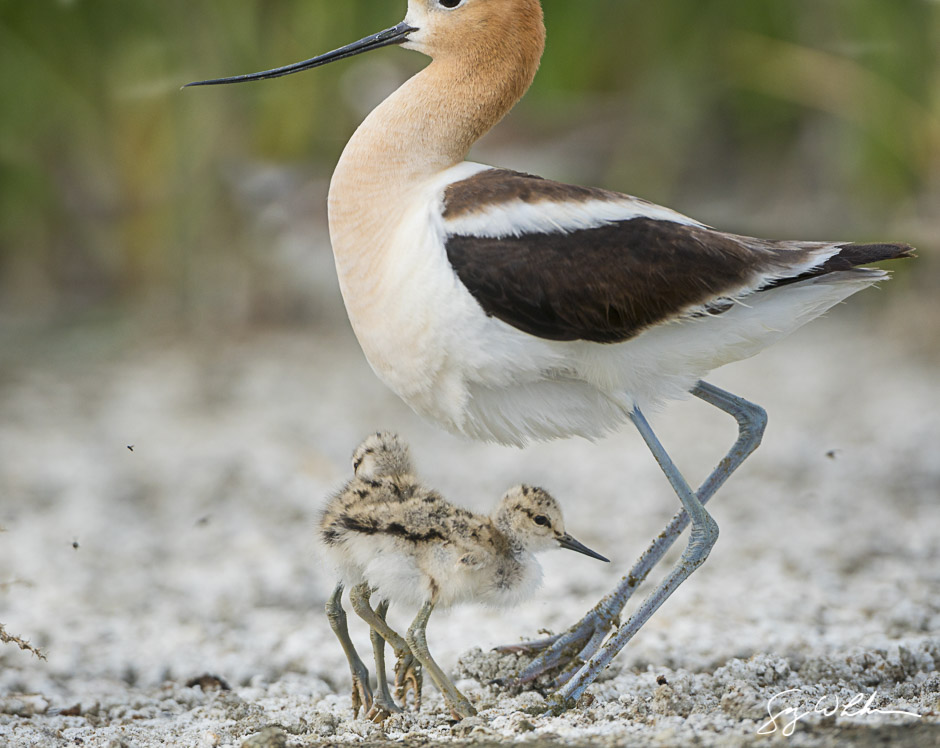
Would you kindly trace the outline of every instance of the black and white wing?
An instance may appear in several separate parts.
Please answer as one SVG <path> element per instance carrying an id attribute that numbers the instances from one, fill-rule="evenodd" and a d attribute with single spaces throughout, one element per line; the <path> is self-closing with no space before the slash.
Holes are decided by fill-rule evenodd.
<path id="1" fill-rule="evenodd" d="M 873 262 L 910 256 L 913 249 L 903 244 L 850 244 L 765 240 L 719 232 L 671 210 L 624 194 L 564 184 L 504 169 L 486 169 L 446 187 L 442 206 L 447 257 L 459 278 L 486 313 L 534 336 L 554 340 L 585 340 L 604 343 L 622 342 L 655 325 L 686 317 L 721 313 L 739 299 L 783 285 Z M 875 272 L 857 268 L 856 273 Z"/>

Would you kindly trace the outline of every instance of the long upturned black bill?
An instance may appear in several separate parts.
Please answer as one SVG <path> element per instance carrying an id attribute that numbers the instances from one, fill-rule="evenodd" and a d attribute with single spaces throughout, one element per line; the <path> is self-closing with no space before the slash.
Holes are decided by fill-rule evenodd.
<path id="1" fill-rule="evenodd" d="M 184 87 L 217 85 L 275 78 L 306 70 L 387 46 L 403 43 L 416 28 L 402 22 L 397 25 L 325 54 L 297 63 L 261 72 L 230 77 L 193 82 L 185 85 Z"/>
<path id="2" fill-rule="evenodd" d="M 606 562 L 610 562 L 607 558 L 590 549 L 578 541 L 566 532 L 559 540 L 559 545 L 563 548 L 575 551 L 591 557 Z"/>

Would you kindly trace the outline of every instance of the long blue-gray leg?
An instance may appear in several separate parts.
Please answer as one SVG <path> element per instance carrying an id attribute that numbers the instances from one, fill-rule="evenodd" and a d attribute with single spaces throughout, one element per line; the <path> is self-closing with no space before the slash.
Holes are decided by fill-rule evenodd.
<path id="1" fill-rule="evenodd" d="M 660 584 L 643 602 L 638 609 L 603 645 L 549 701 L 556 710 L 573 706 L 582 693 L 640 628 L 685 579 L 703 563 L 718 537 L 718 527 L 680 473 L 639 409 L 635 408 L 629 416 L 643 437 L 683 505 L 684 510 L 691 520 L 691 531 L 688 545 L 677 563 Z"/>
<path id="2" fill-rule="evenodd" d="M 352 706 L 355 719 L 362 707 L 367 713 L 373 706 L 373 695 L 369 685 L 369 679 L 368 670 L 358 655 L 348 633 L 347 620 L 342 604 L 343 584 L 338 584 L 331 595 L 326 604 L 326 613 L 332 629 L 339 640 L 349 663 L 352 679 Z"/>
<path id="3" fill-rule="evenodd" d="M 718 536 L 718 527 L 680 473 L 639 409 L 635 408 L 630 416 L 675 491 L 692 526 L 688 544 L 679 560 L 656 589 L 648 596 L 634 613 L 550 700 L 554 709 L 563 709 L 574 705 L 586 689 L 670 595 L 705 561 Z M 695 393 L 710 402 L 727 400 L 727 395 L 716 388 L 700 384 Z"/>
<path id="4" fill-rule="evenodd" d="M 606 634 L 615 626 L 624 607 L 634 592 L 665 554 L 689 523 L 689 518 L 684 509 L 677 513 L 613 590 L 607 595 L 580 621 L 563 634 L 548 639 L 503 648 L 508 651 L 545 650 L 517 677 L 520 683 L 530 682 L 544 673 L 559 667 L 565 668 L 555 682 L 556 686 L 564 684 L 599 648 Z M 767 421 L 766 412 L 759 406 L 707 383 L 700 381 L 692 391 L 693 395 L 733 416 L 738 423 L 738 437 L 734 444 L 696 493 L 699 503 L 704 505 L 755 449 L 759 446 Z"/>

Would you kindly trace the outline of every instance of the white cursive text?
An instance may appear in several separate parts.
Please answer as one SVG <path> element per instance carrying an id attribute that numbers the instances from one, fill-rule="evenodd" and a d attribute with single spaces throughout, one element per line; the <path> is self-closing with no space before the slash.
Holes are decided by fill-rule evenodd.
<path id="1" fill-rule="evenodd" d="M 902 715 L 920 718 L 920 714 L 899 710 L 885 710 L 871 707 L 877 696 L 877 690 L 866 699 L 865 694 L 858 693 L 843 704 L 838 695 L 823 696 L 818 700 L 813 708 L 802 711 L 797 707 L 784 707 L 775 712 L 775 701 L 789 693 L 798 693 L 800 689 L 790 689 L 772 696 L 768 702 L 768 714 L 770 718 L 758 729 L 757 734 L 766 735 L 775 733 L 779 728 L 783 736 L 792 736 L 798 722 L 809 715 L 818 714 L 827 717 L 837 716 L 848 717 L 858 717 L 873 714 Z"/>

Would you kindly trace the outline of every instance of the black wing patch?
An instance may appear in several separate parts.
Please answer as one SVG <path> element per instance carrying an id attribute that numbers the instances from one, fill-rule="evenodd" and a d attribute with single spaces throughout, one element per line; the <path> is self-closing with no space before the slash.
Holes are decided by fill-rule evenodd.
<path id="1" fill-rule="evenodd" d="M 909 256 L 911 249 L 905 245 L 845 245 L 840 253 L 807 273 L 806 267 L 825 245 L 762 240 L 722 233 L 703 227 L 647 218 L 636 218 L 567 233 L 536 234 L 499 238 L 453 235 L 446 239 L 446 253 L 459 278 L 487 314 L 538 337 L 559 341 L 584 340 L 602 343 L 621 342 L 658 323 L 702 310 L 722 311 L 721 302 L 747 292 L 879 260 Z"/>

